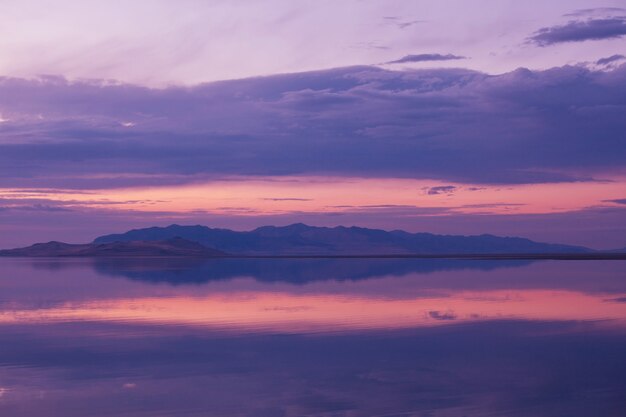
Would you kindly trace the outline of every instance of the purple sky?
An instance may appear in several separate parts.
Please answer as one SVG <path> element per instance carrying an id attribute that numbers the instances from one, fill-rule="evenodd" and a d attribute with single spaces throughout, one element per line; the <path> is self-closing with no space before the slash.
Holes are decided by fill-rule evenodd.
<path id="1" fill-rule="evenodd" d="M 268 0 L 251 1 L 235 0 L 135 0 L 131 2 L 122 0 L 99 1 L 91 0 L 4 0 L 0 5 L 0 74 L 29 78 L 42 74 L 57 74 L 72 78 L 114 79 L 143 85 L 194 84 L 201 82 L 358 65 L 369 65 L 394 61 L 408 55 L 432 54 L 465 56 L 463 61 L 438 61 L 435 66 L 455 67 L 459 66 L 489 73 L 507 72 L 522 66 L 539 69 L 600 59 L 623 50 L 624 18 L 624 1 L 554 0 L 540 3 L 509 0 L 339 0 Z M 433 62 L 424 62 L 418 66 L 432 66 Z M 588 38 L 602 41 L 580 42 Z"/>
<path id="2" fill-rule="evenodd" d="M 53 239 L 83 242 L 103 233 L 156 224 L 197 223 L 240 229 L 299 221 L 322 225 L 350 224 L 442 233 L 519 235 L 547 241 L 581 244 L 599 248 L 626 247 L 626 5 L 621 1 L 592 2 L 573 0 L 523 4 L 517 1 L 179 1 L 5 1 L 0 4 L 0 248 Z"/>

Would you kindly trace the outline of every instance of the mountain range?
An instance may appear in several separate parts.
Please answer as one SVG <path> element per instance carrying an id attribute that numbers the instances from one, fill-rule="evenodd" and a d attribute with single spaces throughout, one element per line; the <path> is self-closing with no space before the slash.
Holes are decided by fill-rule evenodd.
<path id="1" fill-rule="evenodd" d="M 0 250 L 0 256 L 47 257 L 200 257 L 204 258 L 253 256 L 327 256 L 403 256 L 444 257 L 453 255 L 463 257 L 490 255 L 501 258 L 524 259 L 531 257 L 541 258 L 562 254 L 556 258 L 620 258 L 626 255 L 626 250 L 599 252 L 580 246 L 537 242 L 521 237 L 501 237 L 487 234 L 470 236 L 450 235 L 439 235 L 428 233 L 411 233 L 400 230 L 389 231 L 357 227 L 316 227 L 298 223 L 283 227 L 265 226 L 249 231 L 235 231 L 227 229 L 211 228 L 199 225 L 192 226 L 172 225 L 165 227 L 153 227 L 133 230 L 123 233 L 100 236 L 90 243 L 82 244 L 69 244 L 55 241 L 37 244 L 24 248 Z"/>
<path id="2" fill-rule="evenodd" d="M 590 249 L 578 246 L 542 243 L 516 237 L 499 237 L 491 235 L 468 236 L 438 235 L 427 233 L 411 233 L 399 230 L 389 231 L 357 227 L 315 227 L 299 223 L 283 227 L 265 226 L 249 231 L 237 231 L 199 226 L 188 226 L 174 225 L 132 230 L 126 233 L 101 236 L 94 240 L 94 244 L 137 241 L 161 241 L 178 237 L 233 255 L 358 255 L 391 254 L 461 254 L 546 253 L 583 253 L 592 252 Z"/>

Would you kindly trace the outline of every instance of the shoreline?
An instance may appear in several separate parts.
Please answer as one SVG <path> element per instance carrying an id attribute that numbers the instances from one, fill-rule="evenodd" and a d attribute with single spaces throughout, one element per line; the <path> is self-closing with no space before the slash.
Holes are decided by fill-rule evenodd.
<path id="1" fill-rule="evenodd" d="M 207 256 L 184 255 L 172 256 L 144 256 L 122 255 L 100 256 L 63 255 L 41 256 L 17 255 L 6 255 L 0 254 L 0 258 L 57 259 L 61 258 L 98 259 L 158 259 L 162 258 L 173 259 L 289 259 L 423 259 L 478 260 L 591 260 L 626 260 L 626 253 L 563 253 L 517 254 L 512 254 L 373 254 L 369 255 L 363 254 L 329 255 L 318 254 L 282 255 L 241 255 Z"/>

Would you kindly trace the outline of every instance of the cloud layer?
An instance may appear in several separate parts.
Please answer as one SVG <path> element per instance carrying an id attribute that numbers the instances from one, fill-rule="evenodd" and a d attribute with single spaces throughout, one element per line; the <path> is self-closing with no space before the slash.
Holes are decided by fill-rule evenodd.
<path id="1" fill-rule="evenodd" d="M 110 188 L 137 185 L 177 184 L 235 175 L 314 175 L 425 178 L 474 183 L 525 183 L 574 181 L 626 170 L 626 65 L 604 72 L 569 66 L 542 71 L 520 70 L 497 76 L 459 69 L 392 71 L 364 66 L 320 71 L 161 89 L 97 81 L 70 82 L 53 76 L 34 80 L 0 78 L 0 187 Z"/>

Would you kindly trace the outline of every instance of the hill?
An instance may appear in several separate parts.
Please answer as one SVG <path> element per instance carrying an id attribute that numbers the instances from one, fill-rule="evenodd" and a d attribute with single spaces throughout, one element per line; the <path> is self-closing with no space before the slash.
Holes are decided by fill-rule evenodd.
<path id="1" fill-rule="evenodd" d="M 46 243 L 38 243 L 28 247 L 0 251 L 0 256 L 35 257 L 205 257 L 217 257 L 226 256 L 224 252 L 206 247 L 198 243 L 177 237 L 168 239 L 148 241 L 126 241 L 83 244 L 70 244 L 54 241 Z"/>

